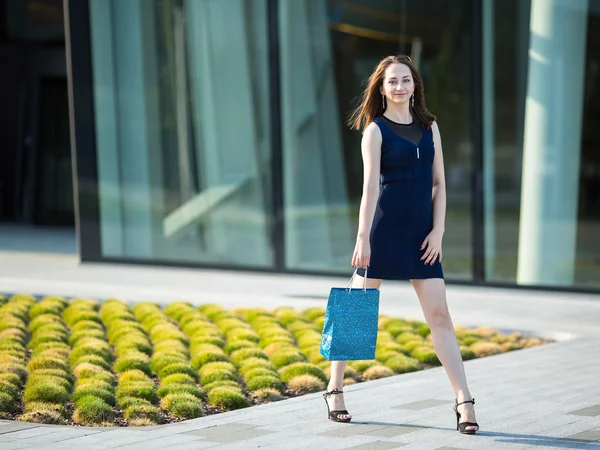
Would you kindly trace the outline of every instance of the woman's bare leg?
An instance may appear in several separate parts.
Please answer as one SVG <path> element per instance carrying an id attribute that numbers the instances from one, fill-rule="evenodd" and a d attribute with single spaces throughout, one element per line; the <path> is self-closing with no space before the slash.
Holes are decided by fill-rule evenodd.
<path id="1" fill-rule="evenodd" d="M 344 385 L 344 372 L 348 361 L 332 361 L 331 368 L 331 373 L 327 391 L 330 391 L 336 388 L 341 391 Z M 327 399 L 331 410 L 346 410 L 343 394 L 330 395 Z M 382 280 L 367 278 L 366 288 L 380 288 Z M 359 288 L 363 286 L 364 281 L 363 277 L 356 275 L 353 281 L 352 288 Z M 351 415 L 339 415 L 338 417 L 343 420 L 351 418 Z"/>
<path id="2" fill-rule="evenodd" d="M 459 403 L 472 398 L 468 387 L 462 358 L 453 325 L 447 306 L 445 284 L 443 279 L 424 279 L 422 280 L 411 280 L 420 302 L 426 320 L 431 330 L 435 352 L 443 365 Z M 467 403 L 458 407 L 462 422 L 476 422 L 473 404 Z M 477 430 L 477 427 L 467 427 L 466 430 Z"/>

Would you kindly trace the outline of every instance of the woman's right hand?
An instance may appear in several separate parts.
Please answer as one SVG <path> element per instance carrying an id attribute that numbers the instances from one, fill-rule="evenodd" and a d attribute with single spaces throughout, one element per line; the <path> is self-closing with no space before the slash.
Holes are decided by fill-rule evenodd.
<path id="1" fill-rule="evenodd" d="M 359 268 L 367 268 L 370 263 L 370 256 L 371 252 L 369 240 L 358 238 L 356 244 L 353 255 L 352 260 L 352 266 Z"/>

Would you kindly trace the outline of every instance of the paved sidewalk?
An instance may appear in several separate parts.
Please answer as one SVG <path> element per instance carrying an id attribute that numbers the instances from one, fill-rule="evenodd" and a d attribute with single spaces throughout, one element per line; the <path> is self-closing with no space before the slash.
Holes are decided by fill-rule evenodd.
<path id="1" fill-rule="evenodd" d="M 557 339 L 557 343 L 466 362 L 465 366 L 473 394 L 477 400 L 476 408 L 481 430 L 477 436 L 464 436 L 455 431 L 455 419 L 451 407 L 453 395 L 442 367 L 346 387 L 346 405 L 355 418 L 351 424 L 337 424 L 326 420 L 326 409 L 320 393 L 175 424 L 141 429 L 72 428 L 0 421 L 0 448 L 74 449 L 89 448 L 152 449 L 156 448 L 199 449 L 203 448 L 346 449 L 473 449 L 504 448 L 513 449 L 600 448 L 600 296 L 472 287 L 448 286 L 448 299 L 454 322 L 467 326 L 487 325 L 505 330 L 519 330 Z M 0 292 L 26 291 L 39 294 L 58 294 L 68 296 L 116 297 L 131 301 L 150 300 L 162 302 L 184 299 L 196 304 L 216 301 L 226 307 L 260 305 L 272 308 L 285 305 L 301 308 L 324 304 L 331 285 L 345 285 L 348 279 L 106 265 L 78 265 L 75 256 L 0 251 Z M 381 313 L 423 319 L 417 300 L 408 283 L 389 283 L 382 287 Z"/>

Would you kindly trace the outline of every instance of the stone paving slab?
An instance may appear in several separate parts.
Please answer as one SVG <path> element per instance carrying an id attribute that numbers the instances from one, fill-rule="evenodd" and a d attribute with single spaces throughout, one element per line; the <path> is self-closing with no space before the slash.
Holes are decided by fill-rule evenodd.
<path id="1" fill-rule="evenodd" d="M 62 427 L 0 421 L 0 449 L 141 449 L 170 448 L 179 450 L 211 448 L 240 449 L 262 448 L 275 449 L 445 449 L 546 449 L 573 448 L 600 449 L 600 296 L 455 286 L 448 286 L 449 305 L 455 322 L 471 326 L 484 325 L 558 338 L 557 343 L 469 361 L 465 365 L 481 428 L 477 436 L 460 435 L 455 429 L 455 417 L 452 409 L 453 395 L 443 368 L 438 368 L 391 377 L 346 387 L 346 403 L 354 418 L 351 424 L 337 424 L 325 419 L 326 409 L 320 393 L 163 426 L 113 429 L 81 427 Z M 347 281 L 339 278 L 275 275 L 103 265 L 79 265 L 68 256 L 36 258 L 25 255 L 0 253 L 0 292 L 16 292 L 29 285 L 37 293 L 121 298 L 132 301 L 145 300 L 186 299 L 195 304 L 217 302 L 228 308 L 239 306 L 296 307 L 324 306 L 324 297 L 330 286 Z M 381 311 L 385 314 L 422 319 L 417 299 L 408 284 L 390 283 L 383 287 Z"/>
<path id="2" fill-rule="evenodd" d="M 473 375 L 472 390 L 478 397 L 478 419 L 483 428 L 478 436 L 462 436 L 454 430 L 455 421 L 451 408 L 451 391 L 441 368 L 392 377 L 346 387 L 348 407 L 355 417 L 354 424 L 338 424 L 325 420 L 325 405 L 318 394 L 150 429 L 101 429 L 29 425 L 4 421 L 0 423 L 0 445 L 1 449 L 34 448 L 157 448 L 162 441 L 167 447 L 193 448 L 349 448 L 374 444 L 374 448 L 396 448 L 388 446 L 397 445 L 406 448 L 434 449 L 448 446 L 467 449 L 496 448 L 600 448 L 600 415 L 571 414 L 578 411 L 595 411 L 600 394 L 600 385 L 595 381 L 600 369 L 600 340 L 574 340 L 549 346 L 543 352 L 536 348 L 466 362 L 467 376 Z M 549 377 L 561 390 L 565 388 L 564 380 L 576 378 L 585 383 L 586 389 L 571 392 L 568 401 L 554 395 L 551 382 L 545 381 L 543 390 L 536 389 L 540 379 L 540 367 L 548 373 L 562 375 Z M 531 400 L 522 397 L 514 398 L 509 395 L 514 384 L 537 394 Z M 495 369 L 504 362 L 520 361 L 522 369 L 508 374 Z M 427 408 L 390 408 L 391 403 L 397 406 L 432 404 L 431 391 L 435 400 L 442 402 Z M 497 384 L 505 385 L 506 393 L 502 400 L 492 401 Z M 560 356 L 547 362 L 548 349 Z M 440 394 L 445 390 L 447 400 L 445 405 Z"/>

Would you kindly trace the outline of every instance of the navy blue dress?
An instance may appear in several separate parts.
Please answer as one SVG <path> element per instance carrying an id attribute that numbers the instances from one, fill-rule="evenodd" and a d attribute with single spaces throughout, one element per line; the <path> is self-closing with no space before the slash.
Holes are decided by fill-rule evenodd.
<path id="1" fill-rule="evenodd" d="M 385 122 L 382 118 L 378 117 L 374 121 L 380 129 L 382 137 L 380 179 L 380 191 L 370 235 L 371 255 L 367 278 L 398 280 L 443 278 L 442 266 L 437 257 L 433 265 L 427 264 L 420 259 L 426 250 L 420 248 L 425 237 L 431 232 L 433 225 L 433 209 L 432 198 L 434 146 L 432 127 L 424 127 L 422 136 L 418 145 L 397 135 Z M 364 277 L 364 269 L 358 269 L 357 273 Z"/>

